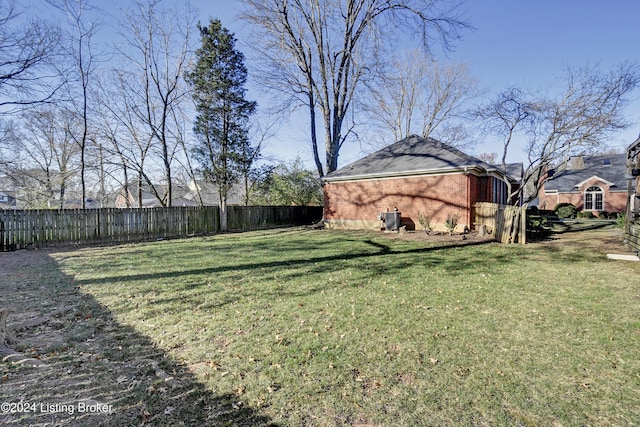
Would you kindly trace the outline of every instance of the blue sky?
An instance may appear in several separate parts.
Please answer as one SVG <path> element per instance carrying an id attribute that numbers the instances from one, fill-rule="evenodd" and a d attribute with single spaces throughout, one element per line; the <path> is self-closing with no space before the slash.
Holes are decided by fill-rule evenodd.
<path id="1" fill-rule="evenodd" d="M 511 85 L 545 93 L 553 93 L 565 66 L 577 67 L 598 64 L 605 70 L 621 63 L 638 61 L 636 44 L 640 39 L 638 20 L 640 13 L 640 2 L 629 0 L 598 1 L 594 0 L 538 0 L 534 1 L 478 0 L 468 2 L 468 17 L 477 30 L 467 34 L 459 44 L 453 59 L 466 61 L 489 95 Z M 636 123 L 607 144 L 619 148 L 626 147 L 637 138 L 640 131 L 640 90 L 633 95 L 635 100 L 627 111 L 628 119 Z M 511 161 L 525 160 L 521 149 L 511 152 Z M 491 143 L 478 146 L 478 152 L 492 152 Z"/>
<path id="2" fill-rule="evenodd" d="M 579 67 L 597 63 L 605 70 L 620 63 L 639 61 L 637 44 L 640 40 L 640 0 L 468 0 L 464 6 L 467 20 L 477 29 L 465 32 L 452 53 L 445 54 L 440 49 L 433 49 L 439 59 L 466 63 L 472 75 L 477 79 L 486 99 L 493 97 L 499 91 L 514 86 L 535 92 L 552 93 L 564 66 Z M 289 161 L 300 155 L 308 168 L 314 168 L 308 136 L 308 123 L 306 115 L 300 114 L 281 124 L 280 132 L 267 145 L 265 154 L 283 161 Z M 200 11 L 199 18 L 202 23 L 207 23 L 210 17 L 219 18 L 225 26 L 235 33 L 241 50 L 248 54 L 248 26 L 236 17 L 242 8 L 241 0 L 190 0 Z M 627 111 L 628 118 L 636 124 L 606 143 L 621 150 L 635 140 L 640 133 L 640 89 Z M 338 166 L 343 166 L 365 155 L 359 142 L 351 141 L 343 146 Z M 496 140 L 486 139 L 478 142 L 473 154 L 501 152 L 500 144 Z M 521 144 L 510 149 L 509 161 L 527 161 Z M 249 97 L 264 106 L 268 102 L 257 89 L 250 88 Z M 183 4 L 183 0 L 164 0 L 168 3 Z M 104 28 L 104 35 L 108 37 L 113 28 Z M 32 0 L 22 0 L 21 4 L 30 4 Z M 128 0 L 114 0 L 129 5 Z M 247 66 L 251 72 L 251 63 L 247 62 Z"/>
<path id="3" fill-rule="evenodd" d="M 469 0 L 465 6 L 467 19 L 477 30 L 465 33 L 453 52 L 445 56 L 443 52 L 435 51 L 442 59 L 466 62 L 488 97 L 512 85 L 544 93 L 553 91 L 565 66 L 579 67 L 589 64 L 599 64 L 604 70 L 625 61 L 636 61 L 640 36 L 638 21 L 640 14 L 640 2 L 633 0 L 491 0 Z M 232 30 L 241 42 L 248 29 L 235 18 L 242 5 L 239 0 L 214 1 L 202 0 L 197 3 L 204 22 L 210 16 L 220 18 L 225 26 Z M 268 149 L 274 153 L 292 157 L 299 154 L 310 167 L 310 149 L 304 146 L 306 123 L 294 123 L 283 124 L 288 130 L 281 135 L 289 135 L 294 141 L 272 142 Z M 612 146 L 623 147 L 634 141 L 640 132 L 640 103 L 636 100 L 628 110 L 629 119 L 637 123 L 608 143 Z M 340 165 L 343 166 L 363 155 L 357 142 L 343 148 Z M 500 151 L 499 145 L 492 140 L 477 144 L 476 153 Z M 515 147 L 510 154 L 510 161 L 525 161 L 521 147 Z"/>

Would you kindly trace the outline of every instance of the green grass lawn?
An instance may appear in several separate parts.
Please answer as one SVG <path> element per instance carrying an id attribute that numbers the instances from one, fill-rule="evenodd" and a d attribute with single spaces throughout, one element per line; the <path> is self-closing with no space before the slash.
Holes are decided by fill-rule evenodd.
<path id="1" fill-rule="evenodd" d="M 212 394 L 233 396 L 237 407 L 251 408 L 277 425 L 536 426 L 636 426 L 640 418 L 640 264 L 607 260 L 603 254 L 576 241 L 521 246 L 496 244 L 443 247 L 435 243 L 402 241 L 374 233 L 297 230 L 274 230 L 52 253 L 64 273 L 73 277 L 75 287 L 101 304 L 119 324 L 132 328 L 173 360 L 185 366 Z"/>

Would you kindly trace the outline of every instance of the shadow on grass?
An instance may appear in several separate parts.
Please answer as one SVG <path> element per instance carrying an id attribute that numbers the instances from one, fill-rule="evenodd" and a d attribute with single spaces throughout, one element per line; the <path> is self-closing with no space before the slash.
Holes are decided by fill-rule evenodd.
<path id="1" fill-rule="evenodd" d="M 547 227 L 547 232 L 545 237 L 531 243 L 541 243 L 535 247 L 537 249 L 552 255 L 553 259 L 564 262 L 583 262 L 586 260 L 597 260 L 603 257 L 601 246 L 609 241 L 615 243 L 617 239 L 622 243 L 622 238 L 618 239 L 613 238 L 605 239 L 600 235 L 589 237 L 588 231 L 615 230 L 615 221 L 597 220 L 569 220 L 565 221 L 554 222 L 551 227 Z M 587 232 L 584 236 L 581 233 Z"/>
<path id="2" fill-rule="evenodd" d="M 247 248 L 237 247 L 229 254 L 220 253 L 222 261 L 229 264 L 202 268 L 180 268 L 179 261 L 175 271 L 152 272 L 126 275 L 110 275 L 95 279 L 80 279 L 75 282 L 82 285 L 107 285 L 119 282 L 134 289 L 137 281 L 152 284 L 158 281 L 171 282 L 171 291 L 160 286 L 153 302 L 158 312 L 147 313 L 148 318 L 164 313 L 168 310 L 181 310 L 185 307 L 196 307 L 200 310 L 216 310 L 249 298 L 258 296 L 267 300 L 271 298 L 302 298 L 335 287 L 338 283 L 330 279 L 333 274 L 344 269 L 353 269 L 354 274 L 350 281 L 352 286 L 357 286 L 381 275 L 392 277 L 410 267 L 445 270 L 449 275 L 454 276 L 468 272 L 488 273 L 500 265 L 508 264 L 514 257 L 508 252 L 500 254 L 482 250 L 457 251 L 453 254 L 447 253 L 461 248 L 474 247 L 497 243 L 489 241 L 464 241 L 429 247 L 407 246 L 401 242 L 386 243 L 372 239 L 353 239 L 343 236 L 340 245 L 345 249 L 331 254 L 314 256 L 308 241 L 300 244 L 299 250 L 281 250 L 280 246 L 272 247 L 268 256 L 282 255 L 281 259 L 251 262 L 252 257 L 237 256 L 253 249 L 253 242 L 246 243 Z M 187 248 L 191 258 L 197 255 L 197 251 Z M 289 286 L 295 280 L 299 285 Z M 262 286 L 266 282 L 273 283 L 269 286 Z M 327 250 L 333 250 L 327 242 Z M 318 242 L 324 248 L 325 242 Z M 183 252 L 178 257 L 186 256 Z"/>
<path id="3" fill-rule="evenodd" d="M 216 395 L 199 382 L 187 367 L 170 358 L 148 338 L 130 327 L 119 323 L 109 311 L 90 296 L 80 292 L 71 278 L 60 271 L 55 261 L 42 252 L 31 251 L 25 255 L 31 259 L 27 262 L 15 258 L 25 254 L 0 254 L 3 271 L 0 275 L 0 307 L 9 306 L 14 314 L 10 322 L 48 312 L 54 307 L 70 307 L 64 315 L 53 318 L 45 324 L 16 334 L 15 349 L 30 357 L 38 358 L 47 366 L 38 368 L 0 360 L 0 402 L 13 403 L 17 412 L 0 411 L 0 425 L 49 425 L 64 426 L 129 425 L 274 426 L 271 421 L 243 403 L 240 397 L 232 394 Z"/>
<path id="4" fill-rule="evenodd" d="M 206 268 L 125 275 L 111 276 L 95 279 L 81 279 L 76 281 L 77 284 L 86 285 L 92 285 L 123 281 L 155 280 L 157 279 L 178 278 L 189 275 L 213 275 L 232 271 L 232 272 L 255 271 L 261 269 L 288 269 L 303 266 L 322 265 L 314 268 L 314 273 L 323 273 L 335 271 L 337 262 L 382 257 L 390 257 L 398 255 L 424 255 L 445 250 L 489 244 L 494 242 L 488 240 L 484 241 L 454 243 L 431 247 L 426 247 L 397 250 L 388 245 L 370 240 L 356 240 L 354 243 L 362 242 L 374 248 L 374 251 L 364 250 L 358 250 L 331 255 L 296 258 L 290 258 L 284 257 L 276 261 L 237 263 Z M 468 263 L 456 261 L 457 269 L 474 268 L 478 265 L 477 260 L 473 257 Z M 426 261 L 435 264 L 440 262 L 440 258 L 434 258 Z M 287 250 L 276 249 L 286 255 Z M 307 270 L 295 274 L 308 274 Z M 420 262 L 425 262 L 423 258 Z"/>
<path id="5" fill-rule="evenodd" d="M 573 221 L 558 221 L 552 223 L 550 231 L 551 235 L 556 234 L 574 233 L 575 232 L 595 230 L 611 228 L 617 223 L 614 221 L 596 220 L 598 221 L 590 220 L 583 221 L 575 220 Z"/>
<path id="6" fill-rule="evenodd" d="M 529 243 L 537 243 L 553 241 L 560 239 L 564 235 L 585 231 L 590 231 L 615 228 L 616 221 L 606 220 L 560 220 L 551 222 L 538 230 L 527 230 L 527 239 Z"/>

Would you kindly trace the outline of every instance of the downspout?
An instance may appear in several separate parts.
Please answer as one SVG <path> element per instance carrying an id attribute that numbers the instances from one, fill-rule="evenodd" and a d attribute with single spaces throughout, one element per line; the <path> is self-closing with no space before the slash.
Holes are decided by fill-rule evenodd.
<path id="1" fill-rule="evenodd" d="M 466 165 L 464 168 L 464 173 L 467 178 L 467 195 L 466 197 L 467 201 L 466 205 L 468 206 L 467 213 L 467 228 L 470 232 L 473 222 L 472 216 L 473 212 L 473 207 L 471 204 L 471 180 L 470 175 L 468 172 L 468 168 Z"/>

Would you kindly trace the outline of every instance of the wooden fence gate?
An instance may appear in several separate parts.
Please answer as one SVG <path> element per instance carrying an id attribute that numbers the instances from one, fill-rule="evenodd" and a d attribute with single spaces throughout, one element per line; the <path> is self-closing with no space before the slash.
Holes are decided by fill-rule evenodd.
<path id="1" fill-rule="evenodd" d="M 526 244 L 526 207 L 503 205 L 492 203 L 482 202 L 474 204 L 475 215 L 474 224 L 478 227 L 484 227 L 492 235 L 494 239 L 502 243 L 515 243 Z"/>

